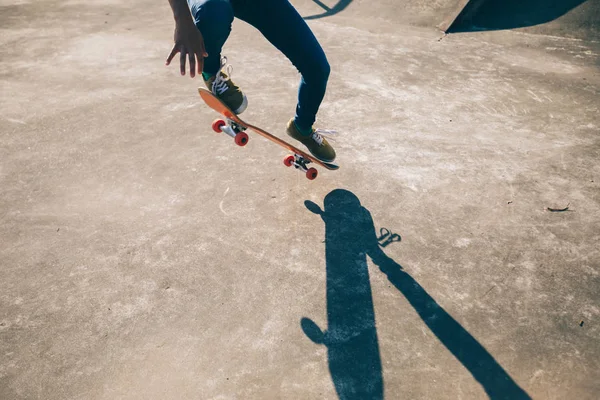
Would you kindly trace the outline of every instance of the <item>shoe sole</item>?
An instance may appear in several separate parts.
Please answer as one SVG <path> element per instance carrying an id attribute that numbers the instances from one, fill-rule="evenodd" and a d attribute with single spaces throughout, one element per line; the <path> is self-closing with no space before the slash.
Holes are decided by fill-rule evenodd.
<path id="1" fill-rule="evenodd" d="M 321 158 L 314 154 L 315 153 L 310 152 L 315 158 L 325 163 L 332 163 L 336 160 L 334 159 L 330 159 L 332 160 L 326 159 Z"/>
<path id="2" fill-rule="evenodd" d="M 314 153 L 313 152 L 309 147 L 300 140 L 295 137 L 288 132 L 288 133 L 287 133 L 289 137 L 297 141 L 307 148 L 306 149 L 310 152 L 310 154 L 313 156 L 317 159 L 323 162 L 328 163 L 332 163 L 335 161 L 335 157 L 334 159 L 325 159 L 320 157 Z"/>

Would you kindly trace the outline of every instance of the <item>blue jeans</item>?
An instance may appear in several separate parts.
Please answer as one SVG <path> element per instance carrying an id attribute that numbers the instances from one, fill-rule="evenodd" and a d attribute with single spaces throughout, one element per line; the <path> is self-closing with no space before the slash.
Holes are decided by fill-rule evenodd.
<path id="1" fill-rule="evenodd" d="M 317 112 L 324 97 L 330 72 L 330 67 L 325 54 L 310 28 L 288 0 L 187 0 L 196 25 L 203 35 L 208 56 L 204 61 L 204 73 L 216 74 L 220 67 L 221 50 L 230 33 L 234 17 L 244 21 L 258 29 L 264 37 L 286 56 L 298 70 L 301 75 L 295 119 L 296 124 L 303 130 L 309 130 L 315 122 Z"/>

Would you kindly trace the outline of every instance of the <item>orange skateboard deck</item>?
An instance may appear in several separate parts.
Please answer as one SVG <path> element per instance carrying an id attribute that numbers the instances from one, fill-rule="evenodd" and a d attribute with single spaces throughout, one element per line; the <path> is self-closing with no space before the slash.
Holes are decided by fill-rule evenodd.
<path id="1" fill-rule="evenodd" d="M 226 120 L 218 119 L 213 122 L 212 127 L 217 133 L 222 132 L 232 137 L 239 146 L 245 146 L 248 142 L 249 138 L 245 131 L 249 129 L 254 132 L 275 143 L 293 153 L 293 155 L 289 155 L 283 160 L 286 166 L 292 166 L 304 172 L 308 179 L 312 180 L 316 178 L 318 173 L 316 169 L 308 166 L 311 162 L 329 170 L 336 170 L 340 168 L 337 164 L 322 161 L 258 127 L 245 122 L 226 105 L 208 90 L 200 87 L 198 90 L 200 96 L 208 106 L 226 118 Z"/>

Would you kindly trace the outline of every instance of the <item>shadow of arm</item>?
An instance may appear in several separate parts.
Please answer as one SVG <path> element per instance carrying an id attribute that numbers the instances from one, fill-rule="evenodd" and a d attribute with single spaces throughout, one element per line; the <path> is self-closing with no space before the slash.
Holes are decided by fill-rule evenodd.
<path id="1" fill-rule="evenodd" d="M 423 321 L 442 343 L 469 371 L 472 375 L 482 386 L 491 399 L 513 399 L 518 400 L 530 398 L 497 362 L 489 352 L 464 328 L 431 297 L 423 287 L 398 264 L 390 258 L 377 246 L 372 246 L 369 254 L 373 261 L 387 276 L 389 280 L 405 297 Z"/>
<path id="2" fill-rule="evenodd" d="M 313 0 L 318 6 L 325 10 L 325 12 L 317 15 L 312 15 L 303 18 L 306 20 L 318 19 L 321 18 L 334 15 L 344 10 L 353 0 L 340 0 L 337 4 L 330 8 L 319 0 Z"/>

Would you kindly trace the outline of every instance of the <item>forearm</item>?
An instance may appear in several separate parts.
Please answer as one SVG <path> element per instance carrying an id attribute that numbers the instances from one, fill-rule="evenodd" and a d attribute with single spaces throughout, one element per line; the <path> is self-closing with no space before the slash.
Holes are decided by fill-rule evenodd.
<path id="1" fill-rule="evenodd" d="M 193 22 L 188 5 L 186 0 L 169 0 L 170 5 L 172 9 L 175 21 L 178 23 L 182 23 Z"/>

